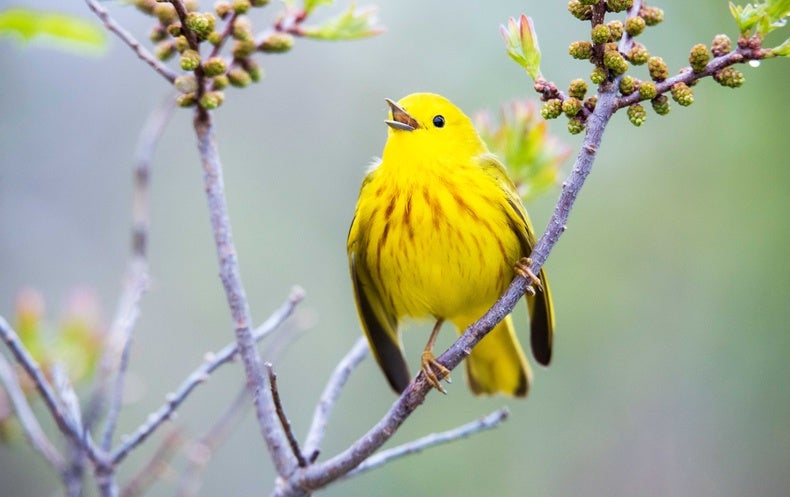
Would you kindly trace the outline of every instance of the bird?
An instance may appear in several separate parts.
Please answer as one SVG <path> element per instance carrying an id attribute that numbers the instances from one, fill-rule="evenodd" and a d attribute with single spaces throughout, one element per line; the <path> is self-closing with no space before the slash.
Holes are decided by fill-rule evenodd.
<path id="1" fill-rule="evenodd" d="M 401 394 L 411 381 L 400 332 L 404 321 L 431 319 L 436 322 L 420 359 L 425 378 L 436 390 L 447 393 L 439 380 L 449 380 L 449 370 L 437 360 L 432 350 L 443 322 L 451 321 L 460 333 L 483 315 L 506 290 L 515 271 L 530 279 L 538 291 L 526 297 L 530 320 L 531 351 L 539 364 L 548 365 L 551 359 L 554 328 L 554 310 L 548 282 L 542 269 L 537 276 L 528 269 L 530 254 L 536 242 L 534 229 L 504 165 L 488 149 L 469 118 L 447 98 L 434 93 L 413 93 L 396 102 L 388 98 L 388 135 L 380 158 L 372 163 L 363 180 L 348 235 L 347 250 L 354 297 L 360 321 L 372 351 L 393 390 Z M 466 362 L 466 375 L 470 391 L 476 395 L 501 394 L 518 397 L 527 396 L 531 381 L 531 370 L 516 334 L 510 314 L 473 348 Z"/>

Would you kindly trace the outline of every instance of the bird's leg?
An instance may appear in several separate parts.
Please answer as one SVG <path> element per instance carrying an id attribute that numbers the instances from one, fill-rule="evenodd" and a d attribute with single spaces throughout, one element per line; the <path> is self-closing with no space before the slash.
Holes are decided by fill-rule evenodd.
<path id="1" fill-rule="evenodd" d="M 532 263 L 532 259 L 524 257 L 515 263 L 514 271 L 526 279 L 532 282 L 539 290 L 543 291 L 543 286 L 540 280 L 532 271 L 529 267 Z M 535 296 L 535 291 L 530 285 L 526 291 L 531 295 Z"/>
<path id="2" fill-rule="evenodd" d="M 443 365 L 437 361 L 432 351 L 432 349 L 438 336 L 439 331 L 444 319 L 438 319 L 433 329 L 429 339 L 421 356 L 421 368 L 427 380 L 431 385 L 445 395 L 446 391 L 441 385 L 440 380 L 444 379 L 449 383 L 451 382 L 450 375 L 450 371 Z"/>

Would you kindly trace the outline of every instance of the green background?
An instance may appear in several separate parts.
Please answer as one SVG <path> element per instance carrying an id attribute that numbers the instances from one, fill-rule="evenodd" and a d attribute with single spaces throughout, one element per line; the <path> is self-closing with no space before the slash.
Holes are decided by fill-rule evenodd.
<path id="1" fill-rule="evenodd" d="M 790 335 L 788 331 L 790 212 L 788 149 L 788 60 L 772 60 L 755 69 L 744 65 L 745 87 L 732 91 L 707 80 L 695 87 L 695 104 L 662 118 L 648 110 L 648 122 L 637 130 L 619 113 L 608 127 L 596 164 L 569 220 L 568 230 L 548 260 L 557 313 L 555 357 L 550 369 L 536 368 L 534 387 L 527 401 L 472 398 L 459 371 L 447 397 L 432 394 L 387 446 L 454 427 L 507 404 L 513 414 L 499 429 L 389 464 L 385 468 L 332 486 L 324 496 L 458 495 L 549 496 L 787 495 L 790 491 Z M 363 172 L 386 140 L 384 97 L 396 99 L 417 90 L 444 94 L 468 112 L 494 108 L 512 98 L 533 97 L 531 81 L 505 54 L 497 25 L 523 12 L 533 16 L 543 52 L 542 72 L 562 88 L 574 77 L 586 77 L 591 67 L 566 56 L 569 42 L 587 37 L 589 27 L 566 14 L 565 2 L 379 1 L 379 18 L 389 31 L 376 39 L 338 43 L 299 40 L 289 55 L 261 57 L 267 79 L 244 91 L 228 89 L 224 106 L 214 115 L 242 273 L 255 320 L 263 320 L 298 283 L 308 292 L 296 318 L 263 349 L 275 362 L 285 406 L 298 434 L 303 437 L 326 377 L 360 334 L 346 266 L 345 239 Z M 18 289 L 29 285 L 43 292 L 53 320 L 75 287 L 93 287 L 103 307 L 105 323 L 111 319 L 128 255 L 132 159 L 139 130 L 168 85 L 113 37 L 106 55 L 83 58 L 35 44 L 22 47 L 0 39 L 0 314 L 11 319 Z M 233 339 L 231 323 L 219 279 L 189 111 L 180 111 L 168 128 L 155 158 L 152 177 L 151 288 L 142 303 L 120 433 L 131 432 L 204 357 Z M 208 465 L 201 495 L 266 495 L 273 486 L 273 470 L 250 412 Z M 695 2 L 663 1 L 667 21 L 642 37 L 650 52 L 664 57 L 673 73 L 685 63 L 689 47 L 722 32 L 737 35 L 724 0 Z M 332 417 L 322 457 L 337 453 L 370 427 L 395 399 L 370 359 L 355 372 Z M 55 476 L 23 440 L 0 447 L 0 478 L 5 496 L 52 495 L 59 487 Z M 189 399 L 176 421 L 190 438 L 203 435 L 244 382 L 241 366 L 225 366 Z M 129 6 L 104 2 L 121 23 L 144 40 L 152 22 Z M 174 495 L 185 460 L 180 455 L 149 495 Z M 538 232 L 542 232 L 559 191 L 555 189 L 528 207 Z M 122 466 L 123 483 L 143 465 L 163 437 L 160 432 Z M 406 332 L 406 346 L 414 364 L 426 336 L 427 324 Z M 91 17 L 84 3 L 49 1 L 36 4 Z M 550 127 L 576 150 L 580 142 L 558 120 Z M 276 4 L 255 14 L 256 25 L 263 28 L 280 6 Z M 520 305 L 516 320 L 523 332 L 526 313 Z M 316 20 L 340 8 L 319 9 Z"/>

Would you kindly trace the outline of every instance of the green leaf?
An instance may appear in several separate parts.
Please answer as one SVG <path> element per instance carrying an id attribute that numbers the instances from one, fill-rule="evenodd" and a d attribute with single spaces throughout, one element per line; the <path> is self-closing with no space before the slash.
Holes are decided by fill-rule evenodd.
<path id="1" fill-rule="evenodd" d="M 337 16 L 329 19 L 323 23 L 317 26 L 303 26 L 300 31 L 300 34 L 306 37 L 317 39 L 337 41 L 340 40 L 351 40 L 369 37 L 380 34 L 385 30 L 380 26 L 376 26 L 376 9 L 371 7 L 359 9 L 352 3 L 346 10 Z"/>
<path id="2" fill-rule="evenodd" d="M 304 0 L 304 4 L 303 8 L 305 13 L 309 14 L 317 7 L 324 5 L 331 5 L 333 2 L 333 0 Z"/>
<path id="3" fill-rule="evenodd" d="M 509 56 L 526 70 L 531 77 L 535 80 L 541 77 L 540 64 L 541 55 L 538 43 L 537 33 L 534 29 L 532 19 L 522 14 L 517 22 L 514 18 L 510 18 L 506 27 L 501 25 L 500 30 L 505 42 L 507 52 Z"/>
<path id="4" fill-rule="evenodd" d="M 780 45 L 771 49 L 772 55 L 777 56 L 781 56 L 786 57 L 790 56 L 790 37 Z"/>
<path id="5" fill-rule="evenodd" d="M 747 4 L 743 6 L 738 6 L 731 2 L 729 4 L 730 11 L 739 27 L 740 33 L 745 36 L 751 36 L 755 34 L 761 38 L 778 28 L 783 27 L 786 23 L 786 19 L 790 13 L 790 0 L 769 0 L 765 2 L 754 4 Z"/>
<path id="6" fill-rule="evenodd" d="M 106 33 L 100 27 L 93 23 L 70 15 L 24 8 L 13 8 L 0 12 L 0 35 L 15 37 L 23 43 L 41 39 L 52 42 L 55 47 L 65 49 L 104 49 L 106 42 Z"/>

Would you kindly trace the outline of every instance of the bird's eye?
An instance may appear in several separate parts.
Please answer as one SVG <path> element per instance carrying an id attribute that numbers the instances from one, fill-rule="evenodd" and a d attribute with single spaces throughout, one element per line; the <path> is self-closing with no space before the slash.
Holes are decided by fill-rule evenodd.
<path id="1" fill-rule="evenodd" d="M 438 115 L 433 118 L 433 122 L 434 126 L 438 128 L 442 128 L 445 124 L 445 120 L 443 116 L 439 115 Z"/>

